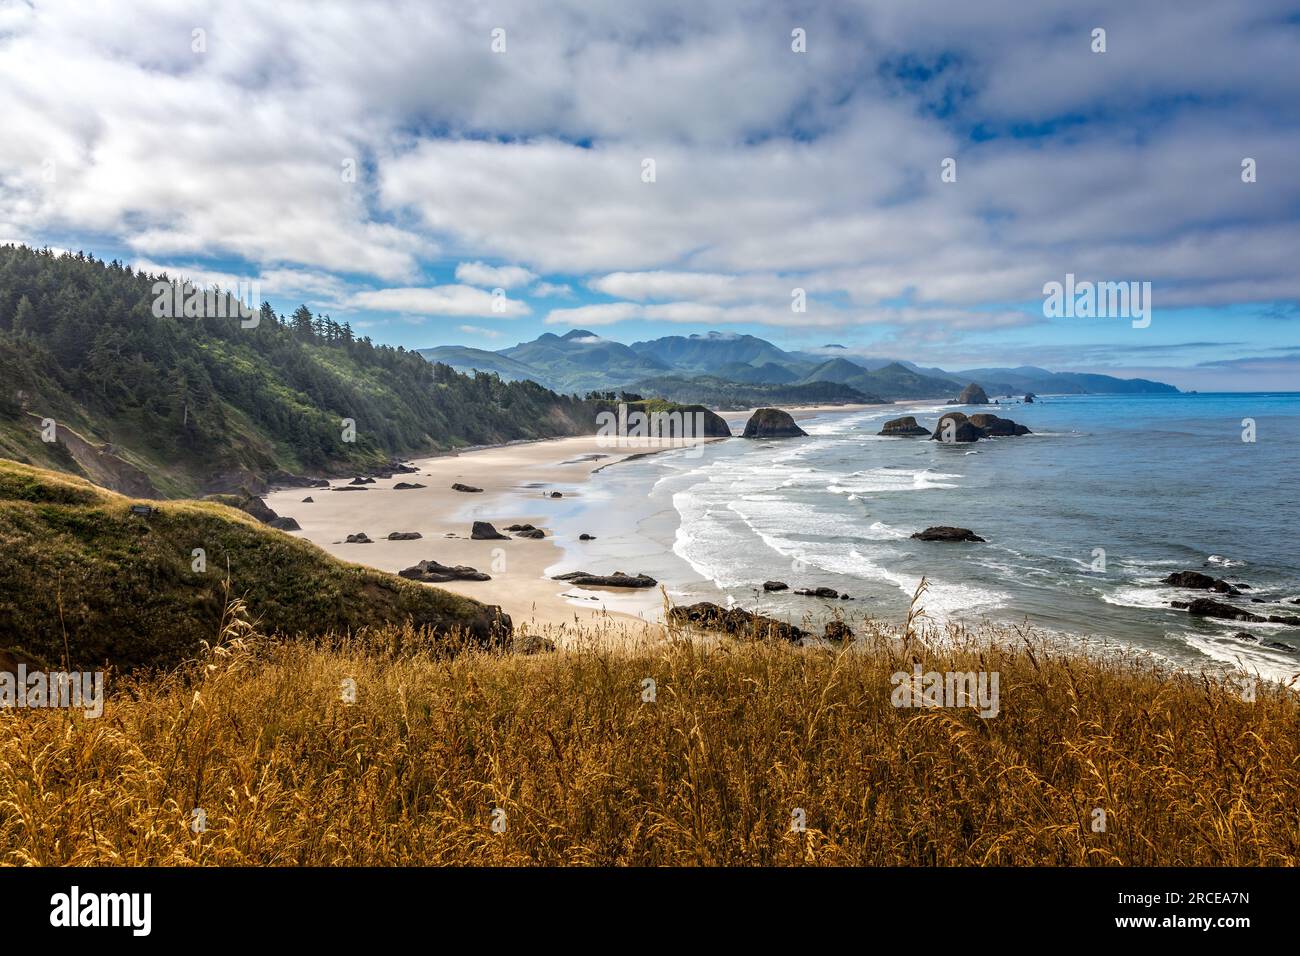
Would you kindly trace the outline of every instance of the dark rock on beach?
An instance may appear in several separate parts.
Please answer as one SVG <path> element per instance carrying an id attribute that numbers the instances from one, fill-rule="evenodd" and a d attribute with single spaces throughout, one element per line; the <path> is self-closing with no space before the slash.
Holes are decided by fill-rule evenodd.
<path id="1" fill-rule="evenodd" d="M 1210 590 L 1220 593 L 1231 595 L 1239 593 L 1237 588 L 1227 582 L 1196 571 L 1173 572 L 1165 578 L 1162 583 L 1182 588 L 1205 590 Z"/>
<path id="2" fill-rule="evenodd" d="M 700 602 L 692 605 L 671 607 L 668 614 L 669 622 L 678 626 L 691 626 L 705 630 L 721 632 L 735 637 L 749 639 L 779 639 L 794 643 L 808 636 L 800 628 L 782 621 L 736 608 L 724 608 L 712 602 Z"/>
<path id="3" fill-rule="evenodd" d="M 294 531 L 301 530 L 299 523 L 291 517 L 283 516 L 274 519 L 268 523 L 270 527 L 285 531 Z"/>
<path id="4" fill-rule="evenodd" d="M 366 533 L 360 532 L 361 533 L 350 534 L 346 536 L 345 543 L 356 543 L 360 544 L 369 543 L 373 543 Z"/>
<path id="5" fill-rule="evenodd" d="M 1035 402 L 1036 396 L 1032 393 L 1026 393 L 1023 400 L 1025 404 L 1031 404 Z"/>
<path id="6" fill-rule="evenodd" d="M 364 485 L 360 486 L 348 485 L 331 489 L 335 491 L 366 491 L 370 490 Z"/>
<path id="7" fill-rule="evenodd" d="M 587 533 L 583 533 L 579 535 L 579 541 L 585 541 L 596 540 L 595 536 Z"/>
<path id="8" fill-rule="evenodd" d="M 451 484 L 451 489 L 459 492 L 472 493 L 480 493 L 484 490 L 482 488 L 458 482 Z"/>
<path id="9" fill-rule="evenodd" d="M 1207 598 L 1199 598 L 1189 602 L 1170 602 L 1175 607 L 1185 607 L 1189 614 L 1193 615 L 1251 622 L 1266 622 L 1266 618 L 1222 602 Z"/>
<path id="10" fill-rule="evenodd" d="M 442 583 L 459 580 L 484 581 L 491 580 L 489 575 L 469 566 L 445 566 L 434 560 L 424 560 L 413 566 L 397 572 L 401 577 L 428 583 Z"/>
<path id="11" fill-rule="evenodd" d="M 927 437 L 931 434 L 929 430 L 919 425 L 914 416 L 906 416 L 885 422 L 878 435 L 883 436 L 916 437 Z"/>
<path id="12" fill-rule="evenodd" d="M 828 599 L 839 599 L 839 594 L 837 590 L 827 587 L 818 587 L 812 589 L 802 588 L 793 590 L 793 593 L 797 595 L 814 597 Z"/>
<path id="13" fill-rule="evenodd" d="M 744 438 L 805 437 L 807 433 L 800 428 L 789 414 L 783 410 L 772 408 L 762 408 L 755 411 L 746 424 L 743 434 Z"/>
<path id="14" fill-rule="evenodd" d="M 476 540 L 508 540 L 508 536 L 499 532 L 491 523 L 483 521 L 475 521 L 472 526 L 470 538 Z"/>
<path id="15" fill-rule="evenodd" d="M 658 582 L 653 578 L 645 574 L 627 575 L 618 570 L 611 575 L 599 575 L 584 571 L 576 571 L 554 576 L 553 580 L 565 581 L 577 585 L 596 587 L 646 588 L 657 586 Z"/>
<path id="16" fill-rule="evenodd" d="M 763 589 L 768 592 L 775 592 L 787 590 L 788 586 L 785 582 L 775 581 L 766 581 L 763 585 Z"/>
<path id="17" fill-rule="evenodd" d="M 553 499 L 558 499 L 563 497 L 562 493 L 558 491 L 552 491 L 549 497 Z"/>
<path id="18" fill-rule="evenodd" d="M 424 484 L 403 482 L 398 482 L 392 487 L 396 490 L 421 489 L 426 487 Z"/>
<path id="19" fill-rule="evenodd" d="M 314 500 L 312 496 L 308 496 L 302 499 L 302 503 L 314 503 Z"/>
<path id="20" fill-rule="evenodd" d="M 1247 632 L 1238 632 L 1232 636 L 1236 639 L 1257 644 L 1263 648 L 1281 651 L 1287 653 L 1296 653 L 1296 648 L 1280 642 L 1260 639 L 1254 635 Z"/>
<path id="21" fill-rule="evenodd" d="M 400 532 L 394 531 L 387 535 L 387 540 L 416 540 L 422 538 L 422 534 L 418 532 Z"/>
<path id="22" fill-rule="evenodd" d="M 515 533 L 516 537 L 534 539 L 540 539 L 545 537 L 544 532 L 530 524 L 515 524 L 505 528 L 506 531 Z"/>
<path id="23" fill-rule="evenodd" d="M 985 540 L 968 529 L 946 526 L 934 526 L 913 534 L 911 538 L 924 541 L 957 542 L 985 542 Z"/>

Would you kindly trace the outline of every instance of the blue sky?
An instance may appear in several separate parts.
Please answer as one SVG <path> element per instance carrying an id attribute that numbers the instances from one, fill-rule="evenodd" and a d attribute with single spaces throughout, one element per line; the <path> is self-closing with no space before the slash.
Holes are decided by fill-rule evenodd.
<path id="1" fill-rule="evenodd" d="M 0 97 L 7 105 L 0 147 L 0 240 L 75 249 L 227 285 L 250 281 L 283 312 L 303 301 L 393 345 L 463 344 L 492 349 L 577 326 L 622 341 L 714 330 L 758 335 L 791 349 L 828 345 L 950 368 L 1022 364 L 1154 378 L 1197 389 L 1300 389 L 1300 21 L 1290 3 L 1048 3 L 891 0 L 857 4 L 670 2 L 309 4 L 193 3 L 135 3 L 129 11 L 60 3 L 0 7 Z M 1082 281 L 1151 282 L 1152 321 L 1044 317 L 1042 287 L 1070 273 Z M 794 289 L 804 293 L 807 311 L 791 310 Z"/>

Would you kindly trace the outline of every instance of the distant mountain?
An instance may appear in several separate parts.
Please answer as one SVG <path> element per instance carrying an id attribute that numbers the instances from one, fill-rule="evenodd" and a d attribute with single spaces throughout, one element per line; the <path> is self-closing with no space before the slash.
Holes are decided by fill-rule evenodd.
<path id="1" fill-rule="evenodd" d="M 464 346 L 440 346 L 416 351 L 430 362 L 441 362 L 462 373 L 477 371 L 495 372 L 505 381 L 532 380 L 550 388 L 549 383 L 538 369 L 500 353 Z"/>
<path id="2" fill-rule="evenodd" d="M 627 345 L 603 338 L 587 330 L 575 329 L 562 336 L 547 332 L 537 339 L 493 353 L 533 368 L 550 386 L 560 391 L 571 392 L 620 387 L 638 379 L 671 371 L 673 367 L 649 355 L 639 354 Z"/>
<path id="3" fill-rule="evenodd" d="M 791 356 L 775 345 L 752 335 L 710 332 L 703 335 L 673 336 L 633 343 L 631 348 L 639 354 L 651 357 L 671 368 L 715 373 L 722 366 L 734 363 L 753 365 L 790 363 Z"/>
<path id="4" fill-rule="evenodd" d="M 867 369 L 844 358 L 827 360 L 799 381 L 804 382 L 839 382 L 866 393 L 881 395 L 893 400 L 904 399 L 945 398 L 954 396 L 962 387 L 955 380 L 924 375 L 898 362 L 891 363 L 877 369 Z"/>
<path id="5" fill-rule="evenodd" d="M 1101 374 L 1077 373 L 1055 373 L 1045 369 L 1029 366 L 1014 368 L 988 368 L 968 370 L 955 373 L 955 377 L 967 382 L 973 381 L 981 384 L 990 395 L 1014 394 L 1026 391 L 1045 394 L 1105 394 L 1178 393 L 1178 388 L 1167 384 L 1143 379 L 1124 379 Z"/>
<path id="6" fill-rule="evenodd" d="M 639 387 L 662 380 L 675 401 L 708 403 L 714 397 L 761 394 L 723 388 L 725 382 L 735 386 L 843 385 L 866 397 L 882 397 L 887 400 L 953 398 L 970 382 L 978 382 L 991 396 L 1031 391 L 1043 394 L 1174 392 L 1174 387 L 1151 381 L 1078 373 L 1055 373 L 1036 367 L 970 369 L 959 372 L 923 367 L 906 360 L 858 355 L 835 343 L 810 351 L 787 351 L 755 335 L 714 332 L 684 336 L 676 335 L 624 345 L 579 328 L 560 336 L 549 332 L 534 340 L 494 352 L 455 346 L 419 350 L 422 355 L 462 371 L 479 370 L 497 372 L 504 380 L 531 379 L 557 391 L 581 393 Z M 682 383 L 695 381 L 694 391 Z"/>
<path id="7" fill-rule="evenodd" d="M 628 389 L 637 394 L 661 397 L 677 403 L 698 403 L 725 410 L 743 409 L 768 405 L 881 403 L 882 399 L 839 383 L 825 382 L 794 384 L 745 384 L 709 376 L 665 376 L 636 382 Z"/>
<path id="8" fill-rule="evenodd" d="M 719 367 L 713 372 L 714 377 L 725 379 L 744 384 L 786 384 L 796 381 L 801 377 L 799 373 L 786 367 L 769 362 L 757 367 L 741 362 L 732 362 Z"/>

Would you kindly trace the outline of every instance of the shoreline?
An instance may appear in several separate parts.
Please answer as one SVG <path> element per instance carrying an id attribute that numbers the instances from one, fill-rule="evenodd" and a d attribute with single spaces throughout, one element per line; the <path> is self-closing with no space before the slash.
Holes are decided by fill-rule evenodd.
<path id="1" fill-rule="evenodd" d="M 297 520 L 301 529 L 287 533 L 306 539 L 342 560 L 394 573 L 429 558 L 446 565 L 467 565 L 492 576 L 489 581 L 453 581 L 430 585 L 501 608 L 511 616 L 516 628 L 567 643 L 581 639 L 598 624 L 614 624 L 629 637 L 659 636 L 658 612 L 663 600 L 658 588 L 631 591 L 587 588 L 549 578 L 582 543 L 572 534 L 557 536 L 552 526 L 558 513 L 581 501 L 590 476 L 602 467 L 632 458 L 683 447 L 681 440 L 622 439 L 617 449 L 610 448 L 606 437 L 587 435 L 519 442 L 410 460 L 417 470 L 365 485 L 365 491 L 340 491 L 346 484 L 337 478 L 329 488 L 277 488 L 263 497 L 278 514 Z M 469 536 L 473 521 L 489 521 L 501 534 L 512 524 L 531 524 L 547 532 L 544 539 L 475 540 Z M 581 568 L 601 575 L 636 567 L 604 567 L 606 560 Z M 387 540 L 389 532 L 419 532 L 420 539 Z M 367 533 L 372 544 L 346 543 L 348 534 Z M 455 481 L 483 489 L 472 494 L 451 490 Z M 420 488 L 394 490 L 397 482 L 425 485 Z"/>

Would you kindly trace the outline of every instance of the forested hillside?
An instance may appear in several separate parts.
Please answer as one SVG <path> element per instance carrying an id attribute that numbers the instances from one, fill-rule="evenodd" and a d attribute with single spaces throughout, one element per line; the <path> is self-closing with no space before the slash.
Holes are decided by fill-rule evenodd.
<path id="1" fill-rule="evenodd" d="M 259 484 L 278 472 L 328 472 L 377 466 L 393 458 L 476 444 L 590 431 L 590 410 L 575 398 L 557 395 L 529 381 L 504 383 L 492 375 L 466 376 L 403 349 L 376 345 L 349 326 L 301 307 L 285 318 L 263 304 L 256 327 L 245 328 L 238 318 L 158 318 L 153 313 L 153 277 L 116 262 L 17 246 L 0 246 L 0 456 L 72 471 L 133 493 L 184 494 Z M 42 441 L 42 419 L 56 421 L 57 443 Z M 343 419 L 355 421 L 355 441 L 346 440 Z"/>

